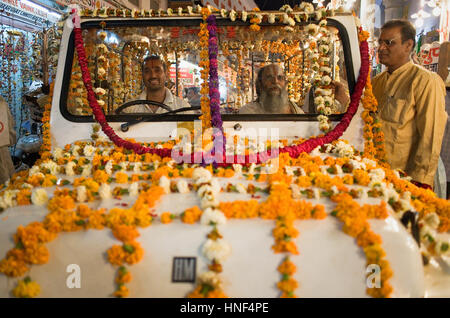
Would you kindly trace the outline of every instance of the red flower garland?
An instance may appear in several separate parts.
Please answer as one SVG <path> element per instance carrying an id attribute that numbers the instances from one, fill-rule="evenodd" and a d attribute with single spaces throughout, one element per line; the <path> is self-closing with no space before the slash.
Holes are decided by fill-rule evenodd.
<path id="1" fill-rule="evenodd" d="M 171 149 L 158 149 L 146 147 L 140 144 L 127 141 L 119 137 L 109 125 L 106 119 L 102 109 L 98 104 L 95 94 L 92 88 L 91 79 L 85 52 L 81 28 L 79 24 L 79 18 L 75 12 L 71 12 L 75 15 L 73 19 L 74 24 L 75 42 L 79 63 L 82 73 L 82 78 L 87 91 L 89 104 L 92 109 L 95 118 L 102 128 L 103 131 L 113 143 L 119 147 L 131 150 L 138 154 L 150 153 L 155 154 L 163 158 L 171 156 Z M 369 58 L 368 45 L 367 41 L 360 42 L 361 66 L 359 73 L 358 80 L 351 98 L 351 102 L 346 113 L 339 124 L 331 131 L 324 136 L 319 138 L 312 138 L 299 145 L 280 148 L 279 152 L 288 152 L 291 157 L 296 158 L 303 152 L 310 152 L 317 147 L 335 140 L 341 136 L 349 125 L 351 120 L 357 111 L 366 82 L 369 70 Z M 255 162 L 255 160 L 249 160 L 256 158 L 256 163 L 262 163 L 269 159 L 278 156 L 278 150 L 274 151 L 270 151 L 250 155 L 234 155 L 232 162 L 223 153 L 222 162 L 218 165 L 228 165 L 232 163 L 246 163 Z M 191 163 L 196 159 L 204 156 L 200 153 L 191 153 Z"/>

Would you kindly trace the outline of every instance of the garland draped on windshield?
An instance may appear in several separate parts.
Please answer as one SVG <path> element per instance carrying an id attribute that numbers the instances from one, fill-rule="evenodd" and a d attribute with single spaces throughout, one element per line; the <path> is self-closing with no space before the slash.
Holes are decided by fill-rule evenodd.
<path id="1" fill-rule="evenodd" d="M 349 125 L 358 108 L 367 79 L 369 71 L 369 61 L 368 42 L 365 40 L 360 43 L 361 66 L 357 82 L 347 111 L 338 125 L 331 131 L 322 137 L 312 138 L 299 145 L 287 146 L 274 151 L 270 151 L 249 155 L 234 155 L 233 163 L 249 163 L 251 158 L 256 158 L 256 163 L 262 163 L 275 156 L 279 153 L 287 152 L 292 158 L 296 158 L 303 152 L 310 152 L 317 147 L 331 142 L 341 137 Z M 99 105 L 92 87 L 80 24 L 80 19 L 75 10 L 72 10 L 74 26 L 75 42 L 79 63 L 82 73 L 82 78 L 87 91 L 89 104 L 92 109 L 95 119 L 100 125 L 103 131 L 113 143 L 119 147 L 131 150 L 138 154 L 142 154 L 146 153 L 155 154 L 163 158 L 171 156 L 171 149 L 157 149 L 144 146 L 138 143 L 134 143 L 123 139 L 117 135 L 108 123 L 102 109 Z M 222 121 L 220 114 L 220 96 L 218 88 L 217 63 L 217 28 L 214 15 L 210 15 L 207 20 L 208 24 L 208 30 L 211 34 L 209 40 L 210 80 L 209 86 L 210 90 L 209 94 L 211 102 L 210 107 L 212 126 L 223 132 Z M 230 165 L 230 160 L 225 157 L 227 153 L 223 152 L 222 162 L 218 165 Z M 191 153 L 191 162 L 195 162 L 194 158 L 201 158 L 202 154 Z M 217 138 L 219 143 L 215 146 L 221 145 L 218 149 L 223 149 L 224 142 L 222 138 Z"/>

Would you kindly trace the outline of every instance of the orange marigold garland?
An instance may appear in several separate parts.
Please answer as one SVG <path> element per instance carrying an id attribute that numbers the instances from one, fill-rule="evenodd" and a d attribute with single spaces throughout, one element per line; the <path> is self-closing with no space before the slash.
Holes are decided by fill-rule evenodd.
<path id="1" fill-rule="evenodd" d="M 385 149 L 384 144 L 384 135 L 381 128 L 381 123 L 376 116 L 376 114 L 378 103 L 372 92 L 372 87 L 370 77 L 370 72 L 369 72 L 362 102 L 364 110 L 361 115 L 364 122 L 363 136 L 365 141 L 364 144 L 364 156 L 370 159 L 378 159 L 380 165 L 387 166 Z"/>
<path id="2" fill-rule="evenodd" d="M 54 86 L 53 82 L 51 85 L 50 83 L 50 90 L 48 103 L 45 104 L 44 109 L 42 121 L 43 125 L 42 126 L 42 131 L 43 139 L 39 154 L 40 154 L 41 159 L 46 159 L 50 157 L 51 155 L 50 150 L 51 152 L 51 143 L 50 120 L 50 116 L 52 99 Z"/>
<path id="3" fill-rule="evenodd" d="M 377 119 L 376 114 L 378 107 L 378 103 L 373 93 L 370 74 L 370 67 L 365 87 L 364 94 L 361 100 L 364 109 L 361 115 L 364 122 L 363 136 L 364 138 L 364 157 L 371 159 L 378 159 L 381 166 L 387 166 L 385 149 L 384 144 L 384 135 L 381 129 L 381 122 Z M 359 31 L 359 41 L 366 41 L 370 36 L 369 32 L 365 31 Z"/>
<path id="4" fill-rule="evenodd" d="M 326 215 L 323 205 L 318 205 L 314 206 L 310 203 L 305 201 L 297 201 L 292 199 L 292 192 L 289 188 L 290 180 L 283 180 L 288 176 L 282 177 L 283 173 L 278 173 L 271 176 L 270 195 L 266 202 L 262 203 L 259 208 L 259 216 L 266 219 L 276 219 L 276 226 L 272 232 L 276 243 L 272 247 L 275 253 L 287 253 L 295 255 L 299 254 L 297 247 L 294 240 L 300 234 L 294 226 L 295 219 L 307 219 L 311 218 L 318 219 L 324 219 Z M 283 262 L 278 269 L 282 275 L 281 280 L 277 285 L 282 293 L 280 297 L 285 297 L 292 298 L 297 296 L 293 292 L 298 287 L 298 283 L 292 276 L 295 270 L 287 255 Z"/>
<path id="5" fill-rule="evenodd" d="M 128 271 L 125 266 L 120 266 L 118 270 L 117 275 L 115 281 L 117 288 L 115 292 L 112 294 L 116 297 L 123 298 L 128 296 L 129 292 L 128 288 L 124 285 L 130 282 L 132 278 L 131 274 Z"/>
<path id="6" fill-rule="evenodd" d="M 393 273 L 388 261 L 385 258 L 386 255 L 381 245 L 382 241 L 381 236 L 377 235 L 370 229 L 370 225 L 367 220 L 370 216 L 382 219 L 386 218 L 388 214 L 386 210 L 386 204 L 383 202 L 377 209 L 367 205 L 361 207 L 349 194 L 341 193 L 331 197 L 331 200 L 338 204 L 332 214 L 338 218 L 343 224 L 343 231 L 356 239 L 356 243 L 363 249 L 366 256 L 366 266 L 374 264 L 380 266 L 381 272 L 380 287 L 366 288 L 367 294 L 373 297 L 380 298 L 389 297 L 393 290 L 391 284 L 387 281 L 392 277 Z"/>

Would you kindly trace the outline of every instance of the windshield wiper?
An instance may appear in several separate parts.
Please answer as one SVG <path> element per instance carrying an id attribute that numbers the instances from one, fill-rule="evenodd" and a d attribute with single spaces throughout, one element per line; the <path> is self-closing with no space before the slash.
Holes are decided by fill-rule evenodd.
<path id="1" fill-rule="evenodd" d="M 199 106 L 195 106 L 191 107 L 185 107 L 178 109 L 159 114 L 155 114 L 151 116 L 145 115 L 146 116 L 141 116 L 137 118 L 136 119 L 122 124 L 121 127 L 121 131 L 126 133 L 129 129 L 129 127 L 135 125 L 139 123 L 149 121 L 147 120 L 152 120 L 152 121 L 156 118 L 161 118 L 167 115 L 169 115 L 181 112 L 195 110 L 199 110 L 202 108 Z M 201 114 L 196 114 L 199 115 Z"/>

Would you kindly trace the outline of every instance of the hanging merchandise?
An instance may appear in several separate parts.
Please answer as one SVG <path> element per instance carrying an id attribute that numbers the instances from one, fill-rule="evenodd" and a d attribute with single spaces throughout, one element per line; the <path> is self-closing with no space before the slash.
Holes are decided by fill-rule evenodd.
<path id="1" fill-rule="evenodd" d="M 14 120 L 18 143 L 11 150 L 13 155 L 22 160 L 22 152 L 37 152 L 41 142 L 40 129 L 42 112 L 41 108 L 37 102 L 38 98 L 48 93 L 48 87 L 56 73 L 57 57 L 59 49 L 59 43 L 62 32 L 57 25 L 50 27 L 48 22 L 44 29 L 37 30 L 32 27 L 26 27 L 23 21 L 19 23 L 16 16 L 11 13 L 4 13 L 0 17 L 0 83 L 0 95 L 5 99 L 9 106 Z"/>

